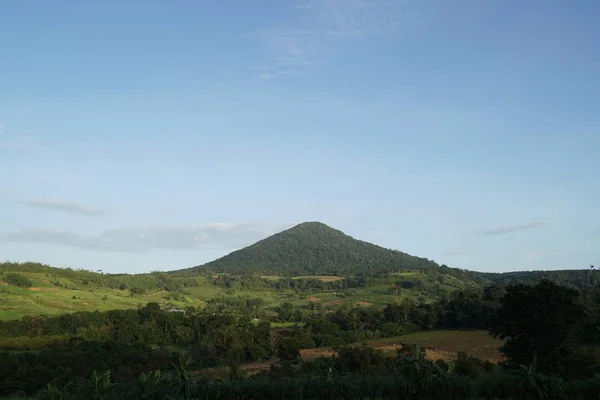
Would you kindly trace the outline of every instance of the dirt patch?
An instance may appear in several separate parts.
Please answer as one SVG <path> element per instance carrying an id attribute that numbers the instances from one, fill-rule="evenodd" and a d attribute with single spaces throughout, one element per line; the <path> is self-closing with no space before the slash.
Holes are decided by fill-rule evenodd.
<path id="1" fill-rule="evenodd" d="M 425 357 L 431 361 L 439 360 L 450 361 L 456 359 L 456 351 L 465 351 L 468 355 L 493 362 L 498 362 L 503 359 L 497 349 L 501 341 L 492 338 L 484 331 L 451 331 L 441 333 L 431 332 L 431 334 L 422 333 L 414 335 L 408 335 L 391 339 L 383 339 L 369 342 L 370 346 L 391 355 L 401 348 L 401 343 L 410 344 L 435 344 L 441 347 L 425 347 Z M 315 349 L 300 349 L 301 358 L 306 361 L 321 357 L 331 357 L 337 354 L 332 348 L 319 348 Z M 271 365 L 278 362 L 277 357 L 266 361 L 245 364 L 241 366 L 247 375 L 252 375 L 269 370 Z M 226 368 L 209 368 L 198 371 L 194 374 L 203 375 L 221 375 L 226 373 Z"/>
<path id="2" fill-rule="evenodd" d="M 440 359 L 445 361 L 449 361 L 455 359 L 456 359 L 456 354 L 450 352 L 437 349 L 425 349 L 425 357 L 430 360 L 435 361 Z M 378 350 L 382 351 L 386 353 L 394 353 L 401 348 L 401 344 L 393 345 L 386 345 L 375 347 Z"/>
<path id="3" fill-rule="evenodd" d="M 50 284 L 50 281 L 46 279 L 44 279 L 43 282 L 47 284 Z"/>
<path id="4" fill-rule="evenodd" d="M 332 282 L 339 281 L 344 279 L 343 277 L 333 276 L 319 276 L 316 278 L 323 282 Z"/>
<path id="5" fill-rule="evenodd" d="M 369 302 L 359 301 L 355 303 L 357 304 L 356 305 L 364 307 L 367 307 L 372 306 L 372 303 Z"/>
<path id="6" fill-rule="evenodd" d="M 323 307 L 332 307 L 343 303 L 345 301 L 341 300 L 335 300 L 323 304 Z"/>
<path id="7" fill-rule="evenodd" d="M 9 286 L 8 283 L 0 281 L 0 286 Z"/>
<path id="8" fill-rule="evenodd" d="M 279 359 L 273 359 L 265 361 L 247 364 L 246 365 L 242 365 L 242 370 L 244 370 L 247 375 L 251 376 L 262 372 L 267 371 L 270 369 L 271 365 L 279 361 Z"/>
<path id="9" fill-rule="evenodd" d="M 45 288 L 35 287 L 31 287 L 27 289 L 31 291 L 56 291 L 59 289 L 57 288 Z"/>
<path id="10" fill-rule="evenodd" d="M 503 344 L 503 341 L 493 338 L 485 331 L 432 331 L 430 332 L 423 332 L 407 335 L 401 337 L 369 341 L 369 345 L 378 348 L 386 347 L 395 343 L 398 347 L 400 343 L 411 344 L 419 344 L 428 349 L 434 349 L 442 354 L 450 354 L 451 358 L 455 358 L 458 352 L 463 352 L 470 356 L 496 363 L 502 361 L 503 357 L 499 351 L 499 347 Z"/>
<path id="11" fill-rule="evenodd" d="M 312 296 L 307 299 L 311 302 L 317 302 L 321 300 L 321 299 L 317 297 Z"/>
<path id="12" fill-rule="evenodd" d="M 323 282 L 332 282 L 344 280 L 344 278 L 343 277 L 335 276 L 325 276 L 309 275 L 306 275 L 302 276 L 297 276 L 292 279 L 314 279 L 319 280 Z"/>
<path id="13" fill-rule="evenodd" d="M 87 302 L 83 302 L 84 305 L 89 305 L 89 303 Z"/>
<path id="14" fill-rule="evenodd" d="M 306 349 L 300 350 L 300 354 L 302 359 L 305 360 L 309 360 L 320 357 L 331 357 L 333 356 L 337 353 L 330 348 L 318 348 L 316 349 Z"/>

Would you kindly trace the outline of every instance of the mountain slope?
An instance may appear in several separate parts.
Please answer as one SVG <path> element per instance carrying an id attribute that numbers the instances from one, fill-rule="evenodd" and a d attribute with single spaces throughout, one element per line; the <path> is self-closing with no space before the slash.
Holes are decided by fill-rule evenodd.
<path id="1" fill-rule="evenodd" d="M 184 271 L 189 273 L 206 271 L 231 273 L 232 274 L 257 273 L 268 275 L 300 276 L 305 275 L 368 275 L 404 270 L 418 270 L 444 273 L 452 275 L 472 275 L 469 272 L 440 266 L 436 263 L 427 259 L 413 256 L 395 250 L 391 250 L 353 238 L 340 231 L 318 222 L 305 222 L 287 230 L 271 236 L 243 249 L 231 253 L 219 259 Z"/>

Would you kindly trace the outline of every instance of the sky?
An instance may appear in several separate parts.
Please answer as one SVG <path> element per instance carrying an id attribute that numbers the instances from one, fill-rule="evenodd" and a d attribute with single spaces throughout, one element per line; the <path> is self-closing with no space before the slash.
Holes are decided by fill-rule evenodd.
<path id="1" fill-rule="evenodd" d="M 326 0 L 86 1 L 4 0 L 0 4 L 0 261 L 37 261 L 55 266 L 132 273 L 185 268 L 202 264 L 304 221 L 321 221 L 354 237 L 452 266 L 479 271 L 499 271 L 585 268 L 600 261 L 600 53 L 598 49 L 600 1 L 519 0 Z"/>

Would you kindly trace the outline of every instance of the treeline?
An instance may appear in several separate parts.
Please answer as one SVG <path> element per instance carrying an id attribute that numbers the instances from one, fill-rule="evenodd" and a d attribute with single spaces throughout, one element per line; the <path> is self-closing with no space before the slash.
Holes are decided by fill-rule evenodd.
<path id="1" fill-rule="evenodd" d="M 568 286 L 580 289 L 600 285 L 600 271 L 593 269 L 578 269 L 576 270 L 531 271 L 522 271 L 502 273 L 481 273 L 483 278 L 487 281 L 497 285 L 506 286 L 518 283 L 533 285 L 543 280 L 547 280 L 563 286 Z"/>

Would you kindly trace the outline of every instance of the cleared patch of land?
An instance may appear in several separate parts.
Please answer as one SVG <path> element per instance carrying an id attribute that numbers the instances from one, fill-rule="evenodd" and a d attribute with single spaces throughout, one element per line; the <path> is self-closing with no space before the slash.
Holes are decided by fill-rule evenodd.
<path id="1" fill-rule="evenodd" d="M 490 336 L 487 331 L 449 331 L 444 330 L 442 331 L 426 331 L 402 336 L 370 341 L 367 344 L 381 350 L 394 350 L 394 344 L 399 347 L 399 344 L 418 344 L 427 348 L 438 351 L 442 354 L 452 355 L 449 358 L 455 358 L 458 352 L 463 352 L 468 355 L 492 362 L 500 362 L 502 358 L 499 348 L 503 343 L 503 341 Z M 439 358 L 446 359 L 444 356 Z"/>
<path id="2" fill-rule="evenodd" d="M 338 276 L 318 275 L 305 275 L 301 276 L 296 276 L 291 279 L 314 279 L 319 280 L 323 282 L 331 282 L 340 281 L 346 279 L 343 277 Z M 262 275 L 261 278 L 275 280 L 283 278 L 281 277 L 283 276 L 275 275 Z"/>
<path id="3" fill-rule="evenodd" d="M 332 282 L 344 280 L 344 278 L 343 277 L 335 276 L 318 276 L 316 275 L 312 276 L 309 275 L 305 276 L 299 276 L 292 278 L 295 279 L 316 279 L 325 282 Z"/>
<path id="4" fill-rule="evenodd" d="M 383 339 L 379 339 L 365 342 L 369 346 L 385 352 L 394 352 L 401 347 L 401 344 L 418 344 L 426 348 L 426 356 L 431 359 L 438 360 L 436 359 L 450 360 L 456 358 L 457 352 L 463 352 L 468 355 L 492 362 L 496 363 L 502 361 L 502 357 L 499 348 L 503 342 L 490 336 L 486 331 L 451 331 L 442 330 L 438 331 L 429 331 L 394 337 Z M 306 349 L 301 351 L 301 356 L 305 359 L 311 359 L 322 356 L 328 357 L 335 353 L 331 348 L 319 348 L 317 349 Z"/>
<path id="5" fill-rule="evenodd" d="M 427 358 L 433 360 L 443 359 L 441 360 L 449 361 L 456 358 L 458 352 L 463 352 L 470 356 L 496 363 L 503 360 L 499 348 L 503 342 L 490 336 L 486 331 L 432 331 L 422 332 L 390 338 L 367 341 L 367 345 L 392 355 L 399 349 L 401 344 L 419 344 L 425 348 Z M 300 351 L 302 360 L 310 360 L 320 357 L 333 357 L 336 353 L 331 347 L 312 349 L 304 349 Z M 270 366 L 278 362 L 277 357 L 266 361 L 245 364 L 240 367 L 249 375 L 269 370 Z M 199 371 L 202 375 L 218 374 L 224 368 L 212 368 Z M 363 344 L 356 343 L 355 347 Z"/>
<path id="6" fill-rule="evenodd" d="M 468 355 L 492 362 L 496 363 L 502 361 L 502 357 L 499 348 L 503 342 L 490 336 L 486 331 L 449 331 L 442 330 L 438 331 L 429 331 L 394 337 L 383 339 L 379 339 L 365 342 L 369 346 L 385 352 L 394 352 L 401 347 L 401 344 L 418 344 L 426 348 L 426 356 L 431 359 L 438 360 L 436 359 L 450 360 L 456 358 L 457 352 L 463 352 Z M 301 356 L 305 359 L 311 359 L 322 356 L 331 356 L 335 352 L 330 348 L 320 348 L 316 349 L 306 349 L 301 351 Z"/>

